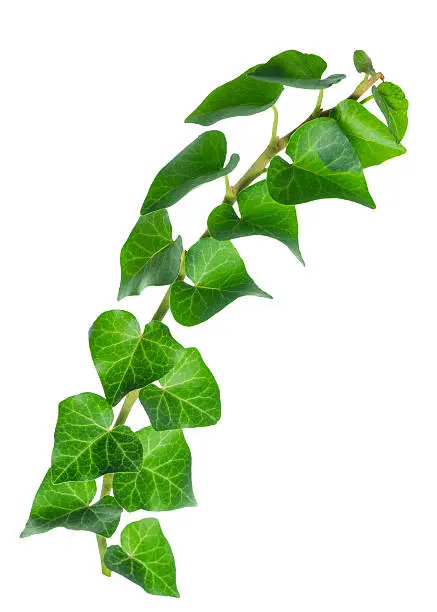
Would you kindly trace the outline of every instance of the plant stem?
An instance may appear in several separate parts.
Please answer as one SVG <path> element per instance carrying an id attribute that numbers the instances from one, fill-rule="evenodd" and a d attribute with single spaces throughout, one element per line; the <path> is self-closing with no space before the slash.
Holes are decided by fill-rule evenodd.
<path id="1" fill-rule="evenodd" d="M 278 136 L 277 138 L 278 121 L 279 117 L 277 109 L 275 105 L 271 105 L 273 106 L 271 108 L 274 114 L 273 122 L 272 127 L 272 133 L 270 143 L 273 146 L 275 146 L 277 141 Z"/>
<path id="2" fill-rule="evenodd" d="M 323 99 L 324 90 L 322 88 L 319 92 L 315 108 L 311 114 L 313 117 L 317 117 L 319 114 L 321 110 L 321 106 Z"/>
<path id="3" fill-rule="evenodd" d="M 384 75 L 380 72 L 379 72 L 367 78 L 365 78 L 357 87 L 354 91 L 349 97 L 348 99 L 357 100 L 371 87 L 375 84 L 376 81 L 380 80 L 384 81 Z"/>
<path id="4" fill-rule="evenodd" d="M 369 101 L 373 99 L 375 97 L 372 95 L 370 95 L 368 96 L 362 100 L 361 99 L 360 104 L 364 105 L 365 104 Z"/>

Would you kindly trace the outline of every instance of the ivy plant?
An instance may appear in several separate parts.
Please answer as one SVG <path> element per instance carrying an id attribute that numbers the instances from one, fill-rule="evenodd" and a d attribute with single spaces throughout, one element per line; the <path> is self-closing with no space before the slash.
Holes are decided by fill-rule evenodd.
<path id="1" fill-rule="evenodd" d="M 121 533 L 120 543 L 107 547 L 107 539 L 114 535 L 123 511 L 163 512 L 197 505 L 191 478 L 191 454 L 182 429 L 213 426 L 221 416 L 220 388 L 197 348 L 182 346 L 162 321 L 169 310 L 180 325 L 193 326 L 204 322 L 243 296 L 272 297 L 256 284 L 231 240 L 256 235 L 278 239 L 303 264 L 298 237 L 298 209 L 301 204 L 318 199 L 339 198 L 375 209 L 363 171 L 406 152 L 401 142 L 407 129 L 408 101 L 399 85 L 385 81 L 364 51 L 355 51 L 353 59 L 357 71 L 365 75 L 349 96 L 330 109 L 322 110 L 323 92 L 346 77 L 342 74 L 324 75 L 328 64 L 319 56 L 288 49 L 213 90 L 185 120 L 206 127 L 231 117 L 246 116 L 273 109 L 273 127 L 267 146 L 241 178 L 231 186 L 228 176 L 240 162 L 237 153 L 228 158 L 226 136 L 216 129 L 203 132 L 155 175 L 141 208 L 140 215 L 120 252 L 121 278 L 117 299 L 139 295 L 150 286 L 168 287 L 151 321 L 143 325 L 125 309 L 102 312 L 89 329 L 90 351 L 104 394 L 85 392 L 63 400 L 59 405 L 51 463 L 35 496 L 22 538 L 60 527 L 96 533 L 102 571 L 108 577 L 115 571 L 151 594 L 179 597 L 173 553 L 156 517 L 146 517 L 128 524 Z M 210 211 L 205 232 L 195 244 L 185 250 L 181 236 L 175 237 L 167 208 L 177 204 L 197 186 L 225 177 L 225 197 Z M 302 124 L 281 137 L 277 136 L 278 114 L 275 103 L 290 87 L 319 91 L 316 106 Z M 137 399 L 144 409 L 144 427 L 135 432 L 125 423 Z M 371 99 L 380 118 L 365 106 Z M 100 497 L 95 501 L 99 477 L 102 481 Z M 114 406 L 122 405 L 114 419 Z"/>

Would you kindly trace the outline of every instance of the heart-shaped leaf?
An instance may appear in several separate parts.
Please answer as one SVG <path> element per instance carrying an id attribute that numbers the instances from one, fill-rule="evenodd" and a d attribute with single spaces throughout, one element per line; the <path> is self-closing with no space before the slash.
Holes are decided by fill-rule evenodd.
<path id="1" fill-rule="evenodd" d="M 58 420 L 55 431 L 55 440 L 52 455 L 52 478 L 54 483 L 58 483 L 70 481 L 85 481 L 94 479 L 106 473 L 139 471 L 142 464 L 142 447 L 134 433 L 128 427 L 123 425 L 110 429 L 114 417 L 112 408 L 105 399 L 93 393 L 84 393 L 67 398 L 59 404 Z"/>
<path id="2" fill-rule="evenodd" d="M 375 205 L 368 191 L 361 164 L 356 151 L 335 120 L 330 118 L 319 118 L 304 124 L 291 137 L 286 151 L 293 161 L 292 166 L 279 157 L 275 157 L 269 166 L 267 180 L 269 192 L 274 199 L 283 204 L 294 205 L 319 199 L 336 198 L 350 200 L 375 209 Z"/>
<path id="3" fill-rule="evenodd" d="M 160 380 L 161 387 L 149 385 L 140 391 L 140 400 L 148 415 L 154 429 L 161 430 L 210 426 L 215 424 L 220 418 L 221 412 L 220 394 L 218 386 L 212 374 L 204 362 L 198 350 L 190 347 L 175 367 Z"/>
<path id="4" fill-rule="evenodd" d="M 361 104 L 354 100 L 348 99 L 340 103 L 335 110 L 334 116 L 339 124 L 341 129 L 353 146 L 364 168 L 380 164 L 387 160 L 407 152 L 404 146 L 398 143 L 387 127 Z"/>
<path id="5" fill-rule="evenodd" d="M 356 50 L 353 55 L 353 59 L 356 70 L 360 73 L 375 74 L 375 70 L 374 70 L 372 62 L 370 58 L 365 51 L 361 50 Z"/>
<path id="6" fill-rule="evenodd" d="M 139 295 L 146 287 L 153 286 L 167 285 L 173 282 L 178 275 L 182 251 L 182 240 L 180 236 L 173 242 L 172 235 L 172 229 L 167 210 L 159 210 L 149 214 L 140 216 L 130 235 L 122 248 L 120 257 L 121 275 L 121 280 L 118 297 L 119 300 L 127 296 Z"/>
<path id="7" fill-rule="evenodd" d="M 240 237 L 258 235 L 268 236 L 280 241 L 287 246 L 300 262 L 304 263 L 300 252 L 298 240 L 298 224 L 295 206 L 286 206 L 275 201 L 269 194 L 266 181 L 261 181 L 241 191 L 237 199 L 240 217 L 236 213 L 233 207 L 227 204 L 221 204 L 212 211 L 208 219 L 208 230 L 213 237 L 219 240 L 228 240 Z"/>
<path id="8" fill-rule="evenodd" d="M 177 362 L 183 354 L 184 348 L 173 339 L 167 326 L 158 321 L 152 321 L 146 325 L 142 334 L 137 320 L 131 313 L 121 310 L 114 310 L 105 312 L 99 316 L 92 326 L 89 333 L 89 339 L 91 354 L 108 402 L 114 406 L 130 391 L 141 388 L 157 380 L 166 374 Z"/>
<path id="9" fill-rule="evenodd" d="M 239 161 L 239 156 L 233 153 L 227 165 L 224 167 L 227 151 L 227 143 L 223 132 L 212 130 L 203 133 L 177 155 L 164 167 L 159 172 L 152 183 L 141 209 L 141 215 L 160 209 L 172 206 L 196 187 L 226 175 L 234 169 Z"/>
<path id="10" fill-rule="evenodd" d="M 248 73 L 258 67 L 254 67 L 233 80 L 220 86 L 210 93 L 196 109 L 185 119 L 185 123 L 196 123 L 204 126 L 208 126 L 226 118 L 252 115 L 263 111 L 269 108 L 277 101 L 283 90 L 283 86 L 278 84 L 257 82 L 248 76 Z"/>
<path id="11" fill-rule="evenodd" d="M 146 427 L 136 433 L 143 447 L 143 464 L 141 469 L 138 473 L 123 474 L 119 473 L 114 475 L 113 485 L 114 497 L 121 506 L 130 512 L 142 509 L 150 511 L 162 511 L 197 505 L 192 489 L 191 468 L 191 453 L 182 431 L 176 429 L 171 431 L 159 432 L 150 427 Z"/>
<path id="12" fill-rule="evenodd" d="M 186 326 L 192 326 L 207 320 L 236 299 L 242 296 L 249 295 L 270 298 L 272 297 L 260 289 L 247 273 L 244 263 L 234 246 L 230 242 L 218 241 L 212 238 L 202 238 L 188 251 L 185 262 L 187 277 L 193 282 L 194 286 L 182 281 L 174 283 L 171 288 L 170 303 L 172 314 L 177 322 Z"/>
<path id="13" fill-rule="evenodd" d="M 273 57 L 266 63 L 261 65 L 249 72 L 249 76 L 255 79 L 276 83 L 280 83 L 287 86 L 305 89 L 324 89 L 329 87 L 345 78 L 345 74 L 335 74 L 323 79 L 321 77 L 327 66 L 326 62 L 320 57 L 316 55 L 303 53 L 295 50 L 290 50 L 281 53 Z"/>
<path id="14" fill-rule="evenodd" d="M 69 529 L 90 531 L 106 537 L 111 537 L 117 528 L 122 510 L 113 497 L 105 496 L 93 505 L 89 505 L 96 495 L 96 485 L 95 481 L 79 482 L 66 482 L 58 484 L 53 484 L 51 469 L 46 474 L 35 496 L 28 521 L 20 537 L 25 537 L 46 532 L 57 527 L 63 527 Z"/>
<path id="15" fill-rule="evenodd" d="M 121 533 L 121 546 L 110 546 L 105 553 L 104 561 L 107 568 L 125 577 L 141 587 L 150 594 L 179 597 L 176 582 L 176 569 L 172 550 L 162 531 L 158 520 L 153 518 L 147 518 L 128 524 Z"/>
<path id="16" fill-rule="evenodd" d="M 402 89 L 393 83 L 389 82 L 384 82 L 377 86 L 372 87 L 372 91 L 375 101 L 386 119 L 389 129 L 399 143 L 403 139 L 408 125 L 408 108 L 409 104 Z"/>

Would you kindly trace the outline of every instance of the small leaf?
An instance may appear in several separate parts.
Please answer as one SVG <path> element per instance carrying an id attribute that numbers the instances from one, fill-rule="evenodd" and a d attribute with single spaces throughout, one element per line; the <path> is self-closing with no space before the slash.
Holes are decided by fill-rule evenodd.
<path id="1" fill-rule="evenodd" d="M 362 50 L 356 50 L 353 55 L 353 59 L 356 70 L 360 73 L 364 73 L 373 75 L 375 72 L 370 57 Z"/>
<path id="2" fill-rule="evenodd" d="M 95 504 L 90 506 L 91 502 L 95 496 L 97 487 L 95 481 L 79 482 L 66 482 L 59 484 L 53 484 L 51 469 L 46 474 L 37 492 L 32 505 L 29 519 L 20 537 L 25 537 L 46 532 L 57 527 L 63 527 L 69 529 L 90 531 L 106 537 L 111 537 L 117 528 L 122 510 L 113 497 L 105 496 Z"/>
<path id="3" fill-rule="evenodd" d="M 128 427 L 123 425 L 110 429 L 114 417 L 112 408 L 105 399 L 93 393 L 84 393 L 67 398 L 59 404 L 59 410 L 58 419 L 55 431 L 55 440 L 52 455 L 52 476 L 54 484 L 69 481 L 85 481 L 94 479 L 106 473 L 138 471 L 142 464 L 142 447 L 135 435 Z"/>
<path id="4" fill-rule="evenodd" d="M 226 138 L 222 132 L 213 130 L 203 133 L 171 160 L 156 176 L 149 190 L 141 210 L 142 215 L 160 209 L 172 206 L 197 186 L 212 181 L 229 173 L 235 168 L 239 161 L 239 155 L 232 155 L 226 167 L 224 167 L 227 150 Z"/>
<path id="5" fill-rule="evenodd" d="M 107 568 L 125 577 L 141 587 L 150 594 L 179 597 L 176 582 L 176 569 L 172 550 L 162 531 L 158 520 L 153 518 L 147 518 L 128 524 L 121 533 L 121 546 L 110 546 L 105 553 L 104 561 Z"/>
<path id="6" fill-rule="evenodd" d="M 191 470 L 191 453 L 182 431 L 176 429 L 171 431 L 161 432 L 156 431 L 151 427 L 146 427 L 136 433 L 143 447 L 143 466 L 139 472 L 127 474 L 115 473 L 113 483 L 114 497 L 121 506 L 130 512 L 142 509 L 150 511 L 160 511 L 171 510 L 197 505 L 192 489 Z"/>
<path id="7" fill-rule="evenodd" d="M 186 326 L 192 326 L 200 323 L 208 319 L 239 297 L 249 295 L 271 298 L 268 294 L 261 290 L 248 275 L 243 261 L 235 248 L 230 242 L 218 241 L 212 238 L 202 238 L 188 251 L 186 259 L 186 272 L 189 279 L 193 282 L 194 286 L 181 282 L 174 283 L 171 288 L 170 303 L 172 314 L 177 322 Z"/>
<path id="8" fill-rule="evenodd" d="M 177 277 L 179 270 L 182 251 L 182 240 L 179 236 L 176 241 L 172 241 L 172 229 L 167 210 L 159 210 L 146 215 L 141 215 L 121 251 L 120 261 L 121 269 L 121 282 L 118 296 L 119 300 L 127 296 L 139 295 L 145 288 L 152 285 L 157 286 L 171 284 Z"/>
<path id="9" fill-rule="evenodd" d="M 183 354 L 184 348 L 173 339 L 167 326 L 158 321 L 152 321 L 146 325 L 142 334 L 137 320 L 131 313 L 121 310 L 114 310 L 105 312 L 99 316 L 92 326 L 89 333 L 89 339 L 91 354 L 108 402 L 114 406 L 130 391 L 141 388 L 157 380 L 167 373 L 177 362 Z"/>
<path id="10" fill-rule="evenodd" d="M 249 73 L 252 78 L 275 83 L 280 83 L 292 87 L 306 89 L 324 89 L 329 87 L 345 78 L 345 74 L 335 74 L 323 79 L 320 78 L 327 67 L 326 62 L 319 56 L 311 54 L 307 54 L 294 50 L 290 50 L 281 53 L 273 57 L 266 63 L 259 66 Z"/>
<path id="11" fill-rule="evenodd" d="M 282 205 L 275 201 L 269 194 L 266 181 L 261 181 L 241 191 L 238 197 L 239 218 L 233 207 L 227 204 L 221 204 L 212 211 L 208 219 L 208 230 L 213 237 L 219 240 L 228 240 L 240 237 L 258 235 L 267 236 L 278 240 L 287 246 L 300 262 L 304 264 L 298 242 L 298 222 L 295 207 Z"/>
<path id="12" fill-rule="evenodd" d="M 140 391 L 140 400 L 148 415 L 152 425 L 157 430 L 165 430 L 182 428 L 201 427 L 213 425 L 220 419 L 221 411 L 220 394 L 218 386 L 212 374 L 204 362 L 199 352 L 194 348 L 189 348 L 175 367 L 160 380 L 161 388 L 151 384 Z"/>
<path id="13" fill-rule="evenodd" d="M 348 99 L 340 103 L 335 110 L 334 116 L 339 124 L 341 129 L 353 146 L 364 168 L 380 164 L 387 160 L 405 153 L 406 149 L 400 144 L 396 140 L 384 124 L 361 104 L 354 100 Z"/>
<path id="14" fill-rule="evenodd" d="M 269 166 L 267 180 L 269 192 L 274 199 L 283 204 L 294 205 L 319 199 L 336 198 L 350 200 L 375 209 L 375 205 L 369 193 L 358 155 L 336 121 L 330 118 L 319 118 L 304 124 L 291 137 L 286 151 L 293 161 L 292 166 L 280 157 L 275 157 Z"/>
<path id="15" fill-rule="evenodd" d="M 271 107 L 278 99 L 283 90 L 283 85 L 257 82 L 248 76 L 248 72 L 256 68 L 255 66 L 233 80 L 220 86 L 210 93 L 196 109 L 185 119 L 185 123 L 196 123 L 204 126 L 208 126 L 226 118 L 252 115 L 263 111 Z"/>
<path id="16" fill-rule="evenodd" d="M 389 129 L 399 143 L 403 139 L 408 125 L 408 108 L 409 104 L 402 89 L 398 86 L 390 82 L 384 82 L 377 86 L 372 87 L 372 91 L 375 101 L 386 119 Z"/>

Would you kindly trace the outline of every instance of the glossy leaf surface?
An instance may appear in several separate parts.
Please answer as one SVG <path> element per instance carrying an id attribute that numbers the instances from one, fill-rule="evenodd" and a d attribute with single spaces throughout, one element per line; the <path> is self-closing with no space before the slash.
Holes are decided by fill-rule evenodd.
<path id="1" fill-rule="evenodd" d="M 378 86 L 374 86 L 372 89 L 375 101 L 386 119 L 389 129 L 399 143 L 402 140 L 406 132 L 408 124 L 408 108 L 409 104 L 402 89 L 398 86 L 390 82 L 383 82 Z"/>
<path id="2" fill-rule="evenodd" d="M 140 213 L 145 214 L 160 209 L 172 206 L 197 186 L 212 181 L 229 173 L 237 166 L 239 159 L 238 155 L 233 154 L 225 167 L 227 148 L 226 138 L 223 133 L 215 130 L 204 132 L 177 155 L 164 167 L 157 174 L 149 190 Z"/>
<path id="3" fill-rule="evenodd" d="M 370 58 L 365 51 L 361 50 L 356 50 L 353 55 L 353 59 L 356 70 L 360 73 L 375 74 L 375 70 L 374 70 L 372 62 Z"/>
<path id="4" fill-rule="evenodd" d="M 177 282 L 171 287 L 170 304 L 172 313 L 176 321 L 183 325 L 190 326 L 198 324 L 208 319 L 239 297 L 250 295 L 271 298 L 257 286 L 248 274 L 243 261 L 235 248 L 230 242 L 218 241 L 212 238 L 204 238 L 199 241 L 188 251 L 186 259 L 186 269 L 187 277 L 193 282 L 194 286 L 182 281 Z"/>

